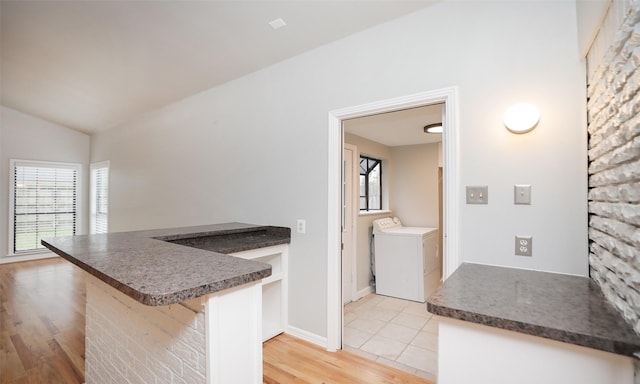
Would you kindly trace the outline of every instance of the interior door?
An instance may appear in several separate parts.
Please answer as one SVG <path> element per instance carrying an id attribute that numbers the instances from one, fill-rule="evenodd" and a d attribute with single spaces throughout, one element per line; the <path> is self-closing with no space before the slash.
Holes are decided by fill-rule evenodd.
<path id="1" fill-rule="evenodd" d="M 345 144 L 343 155 L 343 169 L 342 176 L 343 180 L 342 199 L 342 299 L 344 304 L 353 301 L 354 286 L 355 282 L 353 277 L 354 273 L 354 259 L 355 257 L 353 243 L 355 228 L 355 224 L 353 210 L 354 189 L 353 176 L 354 158 L 357 152 L 356 146 Z"/>

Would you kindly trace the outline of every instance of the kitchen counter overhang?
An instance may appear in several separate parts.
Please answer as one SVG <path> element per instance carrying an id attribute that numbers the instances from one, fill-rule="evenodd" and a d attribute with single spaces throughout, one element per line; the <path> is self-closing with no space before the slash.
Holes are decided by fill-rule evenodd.
<path id="1" fill-rule="evenodd" d="M 586 277 L 466 263 L 459 268 L 427 302 L 427 308 L 429 312 L 442 316 L 531 335 L 636 358 L 640 358 L 640 338 L 607 301 L 595 282 Z"/>
<path id="2" fill-rule="evenodd" d="M 531 384 L 539 383 L 634 384 L 634 371 L 639 369 L 637 353 L 640 349 L 640 338 L 605 299 L 598 286 L 588 277 L 575 276 L 494 266 L 464 263 L 460 266 L 428 300 L 428 311 L 439 316 L 438 383 L 445 384 L 476 382 L 498 384 L 514 383 Z"/>
<path id="3" fill-rule="evenodd" d="M 224 254 L 290 243 L 290 229 L 285 227 L 261 226 L 242 223 L 226 223 L 199 226 L 51 238 L 42 239 L 42 244 L 55 253 L 128 296 L 143 304 L 152 306 L 167 305 L 178 303 L 259 280 L 271 275 L 271 265 Z"/>

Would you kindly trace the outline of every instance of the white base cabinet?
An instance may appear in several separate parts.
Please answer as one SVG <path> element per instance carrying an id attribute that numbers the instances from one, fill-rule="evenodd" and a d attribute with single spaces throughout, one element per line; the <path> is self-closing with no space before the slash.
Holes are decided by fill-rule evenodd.
<path id="1" fill-rule="evenodd" d="M 453 319 L 441 317 L 439 321 L 438 364 L 438 384 L 474 383 L 479 384 L 539 384 L 543 383 L 558 384 L 572 383 L 589 384 L 634 384 L 633 360 L 629 357 L 544 338 Z"/>
<path id="2" fill-rule="evenodd" d="M 288 324 L 288 244 L 279 245 L 235 253 L 230 254 L 234 256 L 266 263 L 272 265 L 272 275 L 262 280 L 262 341 L 265 341 L 278 335 L 284 332 Z"/>

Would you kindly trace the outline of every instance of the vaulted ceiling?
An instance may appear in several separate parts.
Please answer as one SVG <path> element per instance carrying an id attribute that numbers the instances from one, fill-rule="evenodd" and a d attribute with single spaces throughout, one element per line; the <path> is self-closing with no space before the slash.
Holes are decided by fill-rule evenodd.
<path id="1" fill-rule="evenodd" d="M 100 132 L 137 115 L 250 73 L 306 51 L 428 6 L 432 1 L 189 1 L 20 1 L 1 0 L 0 5 L 0 104 L 86 133 Z M 287 26 L 274 30 L 268 22 L 282 17 Z"/>

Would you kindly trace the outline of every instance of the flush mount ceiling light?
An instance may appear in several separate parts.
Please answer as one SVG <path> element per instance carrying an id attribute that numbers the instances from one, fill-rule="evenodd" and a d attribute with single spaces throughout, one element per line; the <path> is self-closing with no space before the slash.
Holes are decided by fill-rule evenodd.
<path id="1" fill-rule="evenodd" d="M 431 124 L 424 126 L 424 132 L 426 133 L 435 134 L 439 134 L 443 133 L 443 128 L 442 123 L 433 123 L 435 124 Z"/>
<path id="2" fill-rule="evenodd" d="M 274 31 L 275 30 L 276 30 L 285 26 L 286 26 L 286 24 L 282 18 L 278 18 L 273 20 L 268 23 Z"/>
<path id="3" fill-rule="evenodd" d="M 534 129 L 538 122 L 540 117 L 540 112 L 534 105 L 527 103 L 519 103 L 509 108 L 504 114 L 503 121 L 508 130 L 514 133 L 525 133 Z"/>

